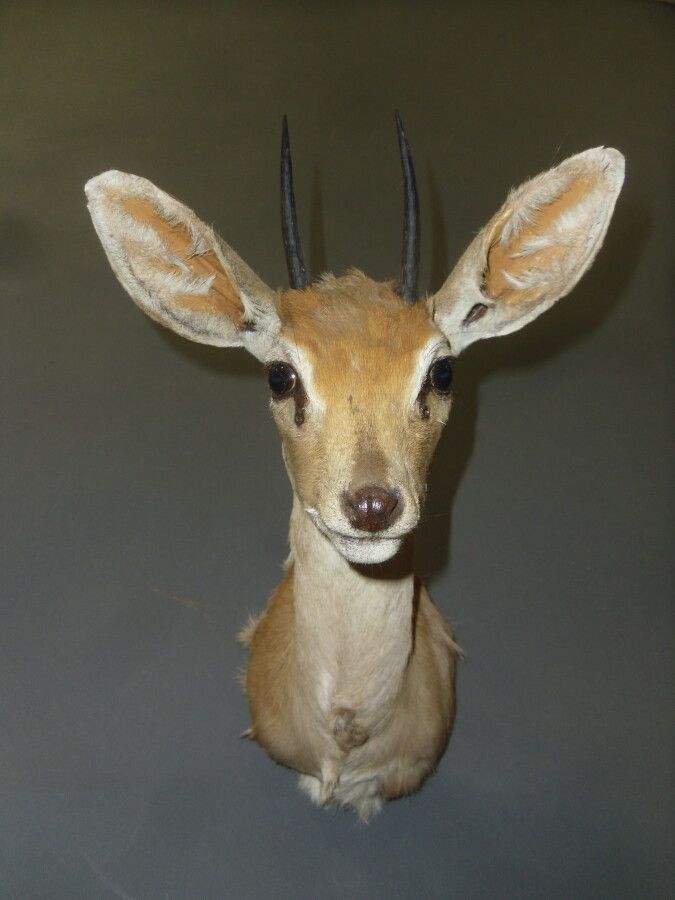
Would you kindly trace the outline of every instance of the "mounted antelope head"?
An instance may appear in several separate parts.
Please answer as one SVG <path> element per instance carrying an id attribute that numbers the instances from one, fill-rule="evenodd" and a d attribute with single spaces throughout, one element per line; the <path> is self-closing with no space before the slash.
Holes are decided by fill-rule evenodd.
<path id="1" fill-rule="evenodd" d="M 366 819 L 386 800 L 415 790 L 434 768 L 446 744 L 454 717 L 454 674 L 457 649 L 451 632 L 412 573 L 411 535 L 419 521 L 431 457 L 451 407 L 452 364 L 462 351 L 476 340 L 504 335 L 523 327 L 569 292 L 592 262 L 603 241 L 623 179 L 624 159 L 616 149 L 596 148 L 579 154 L 511 191 L 502 207 L 475 237 L 437 294 L 418 299 L 419 217 L 414 172 L 406 135 L 396 115 L 405 187 L 403 263 L 399 282 L 376 283 L 357 270 L 311 281 L 305 270 L 295 210 L 288 130 L 284 118 L 281 167 L 281 211 L 290 289 L 273 291 L 194 212 L 144 179 L 111 170 L 87 182 L 86 191 L 93 222 L 115 273 L 132 298 L 152 319 L 195 341 L 222 347 L 243 346 L 265 365 L 284 458 L 294 493 L 287 572 L 262 617 L 246 626 L 241 638 L 251 650 L 245 683 L 253 725 L 246 731 L 276 760 L 300 772 L 300 785 L 316 802 L 349 805 Z"/>

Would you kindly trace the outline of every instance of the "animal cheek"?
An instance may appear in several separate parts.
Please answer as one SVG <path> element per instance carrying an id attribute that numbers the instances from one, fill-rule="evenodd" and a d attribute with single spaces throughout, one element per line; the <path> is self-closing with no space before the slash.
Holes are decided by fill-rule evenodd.
<path id="1" fill-rule="evenodd" d="M 296 482 L 307 484 L 315 480 L 316 474 L 322 467 L 326 458 L 326 454 L 323 444 L 321 429 L 316 422 L 308 417 L 302 427 L 293 427 L 282 430 L 282 439 L 286 454 L 287 467 L 292 468 Z"/>
<path id="2" fill-rule="evenodd" d="M 426 477 L 426 473 L 431 461 L 443 427 L 437 420 L 425 421 L 412 431 L 409 447 L 409 455 L 411 471 L 417 472 L 422 480 Z"/>

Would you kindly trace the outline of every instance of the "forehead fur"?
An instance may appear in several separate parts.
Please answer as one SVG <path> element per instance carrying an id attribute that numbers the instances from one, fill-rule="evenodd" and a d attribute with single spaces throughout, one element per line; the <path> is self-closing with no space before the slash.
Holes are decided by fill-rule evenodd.
<path id="1" fill-rule="evenodd" d="M 438 332 L 431 320 L 426 303 L 421 301 L 414 305 L 407 305 L 395 291 L 391 282 L 375 282 L 360 271 L 352 270 L 342 276 L 325 275 L 307 290 L 283 292 L 280 299 L 280 312 L 283 336 L 300 346 L 314 359 L 323 359 L 330 356 L 333 361 L 348 363 L 350 369 L 357 358 L 362 366 L 370 359 L 384 355 L 392 361 L 416 351 Z"/>

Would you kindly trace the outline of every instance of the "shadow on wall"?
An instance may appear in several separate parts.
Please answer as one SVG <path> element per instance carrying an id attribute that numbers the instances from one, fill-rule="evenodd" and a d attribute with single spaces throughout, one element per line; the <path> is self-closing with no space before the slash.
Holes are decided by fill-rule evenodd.
<path id="1" fill-rule="evenodd" d="M 449 565 L 454 500 L 473 451 L 478 410 L 478 396 L 481 382 L 498 370 L 532 368 L 561 352 L 581 337 L 595 331 L 619 303 L 630 281 L 651 230 L 651 217 L 648 208 L 627 198 L 620 198 L 603 247 L 593 265 L 570 295 L 522 330 L 498 340 L 488 340 L 472 345 L 457 364 L 455 402 L 450 418 L 436 451 L 429 480 L 427 514 L 420 523 L 416 570 L 427 581 L 440 573 Z M 442 203 L 431 168 L 427 166 L 432 215 L 432 255 L 430 292 L 437 290 L 450 272 L 446 250 L 448 243 Z"/>
<path id="2" fill-rule="evenodd" d="M 455 401 L 449 422 L 440 440 L 431 470 L 426 514 L 422 518 L 419 531 L 416 571 L 427 581 L 440 573 L 449 565 L 453 503 L 473 451 L 478 409 L 478 395 L 481 382 L 498 370 L 535 367 L 599 327 L 618 304 L 631 278 L 651 229 L 651 219 L 648 208 L 623 197 L 619 202 L 604 245 L 592 267 L 568 297 L 523 330 L 499 340 L 490 340 L 473 345 L 457 365 Z M 187 341 L 160 326 L 155 326 L 172 348 L 196 364 L 234 378 L 261 377 L 262 366 L 247 352 L 229 352 Z M 426 171 L 431 223 L 431 243 L 430 292 L 438 290 L 456 261 L 448 259 L 448 236 L 443 204 L 431 163 L 427 160 Z M 326 268 L 325 234 L 320 172 L 314 167 L 311 196 L 310 251 L 311 272 L 323 272 Z"/>

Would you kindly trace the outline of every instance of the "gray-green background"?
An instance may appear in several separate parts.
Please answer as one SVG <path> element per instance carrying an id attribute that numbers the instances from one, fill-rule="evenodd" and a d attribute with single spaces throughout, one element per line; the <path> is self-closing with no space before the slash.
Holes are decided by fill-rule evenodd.
<path id="1" fill-rule="evenodd" d="M 649 2 L 474 2 L 462 3 L 4 3 L 0 11 L 0 240 L 2 315 L 2 588 L 0 626 L 0 895 L 23 898 L 167 898 L 672 897 L 672 474 L 673 404 L 672 205 L 673 8 Z M 315 809 L 295 791 L 294 778 L 237 735 L 249 722 L 236 677 L 245 660 L 234 634 L 280 579 L 290 495 L 258 365 L 239 351 L 215 351 L 175 339 L 142 316 L 115 281 L 88 219 L 81 188 L 88 177 L 112 166 L 144 175 L 200 211 L 272 286 L 286 280 L 277 214 L 280 115 L 289 113 L 305 251 L 314 272 L 356 265 L 381 278 L 397 274 L 401 226 L 401 181 L 393 123 L 393 107 L 400 107 L 415 154 L 423 214 L 422 286 L 435 290 L 473 233 L 500 204 L 510 186 L 579 150 L 605 143 L 625 151 L 629 175 L 604 247 L 594 267 L 569 298 L 521 334 L 470 349 L 456 369 L 456 409 L 436 455 L 418 565 L 468 655 L 458 677 L 459 713 L 454 735 L 437 776 L 414 798 L 391 805 L 366 829 L 344 814 Z"/>

